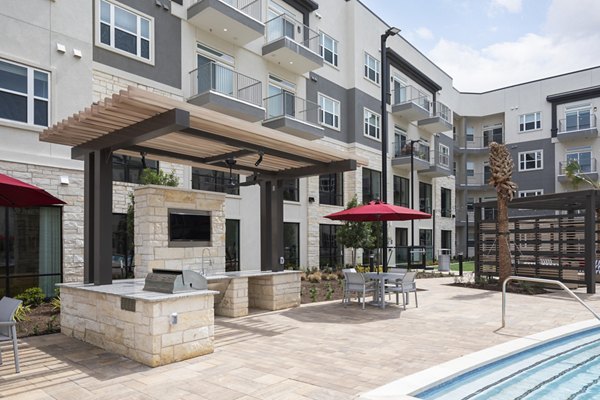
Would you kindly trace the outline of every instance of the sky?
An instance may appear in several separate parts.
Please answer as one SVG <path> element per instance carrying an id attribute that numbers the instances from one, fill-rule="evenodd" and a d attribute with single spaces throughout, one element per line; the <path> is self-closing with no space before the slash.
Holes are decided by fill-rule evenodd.
<path id="1" fill-rule="evenodd" d="M 402 29 L 401 35 L 453 78 L 454 87 L 463 92 L 480 92 L 596 66 L 600 66 L 600 0 L 360 0 L 389 25 Z"/>

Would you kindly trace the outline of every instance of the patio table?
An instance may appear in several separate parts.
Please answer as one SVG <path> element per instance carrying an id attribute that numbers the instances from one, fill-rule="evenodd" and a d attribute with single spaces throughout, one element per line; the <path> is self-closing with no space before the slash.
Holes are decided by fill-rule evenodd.
<path id="1" fill-rule="evenodd" d="M 388 280 L 393 280 L 402 279 L 405 274 L 403 273 L 385 273 L 369 272 L 364 274 L 364 276 L 369 279 L 378 281 L 378 290 L 376 291 L 376 295 L 377 299 L 374 298 L 373 304 L 378 306 L 383 309 L 385 308 L 385 282 Z"/>

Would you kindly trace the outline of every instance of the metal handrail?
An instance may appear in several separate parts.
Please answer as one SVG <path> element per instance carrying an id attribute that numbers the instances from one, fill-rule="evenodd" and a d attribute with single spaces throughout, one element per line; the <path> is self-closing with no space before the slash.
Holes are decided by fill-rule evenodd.
<path id="1" fill-rule="evenodd" d="M 503 282 L 502 293 L 502 324 L 501 328 L 505 328 L 506 301 L 506 287 L 508 282 L 512 280 L 516 280 L 534 282 L 545 283 L 550 284 L 554 284 L 559 286 L 566 291 L 569 295 L 575 299 L 593 314 L 596 319 L 600 320 L 600 316 L 587 305 L 578 297 L 565 285 L 560 281 L 548 279 L 527 277 L 515 276 L 510 276 Z"/>

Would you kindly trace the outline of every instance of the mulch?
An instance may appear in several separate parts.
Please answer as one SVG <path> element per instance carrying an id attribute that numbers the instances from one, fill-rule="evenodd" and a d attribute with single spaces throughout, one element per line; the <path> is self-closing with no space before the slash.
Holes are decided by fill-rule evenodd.
<path id="1" fill-rule="evenodd" d="M 26 320 L 17 323 L 17 338 L 42 335 L 60 332 L 60 310 L 54 310 L 52 305 L 48 303 L 45 303 L 35 308 L 33 308 L 27 316 Z"/>

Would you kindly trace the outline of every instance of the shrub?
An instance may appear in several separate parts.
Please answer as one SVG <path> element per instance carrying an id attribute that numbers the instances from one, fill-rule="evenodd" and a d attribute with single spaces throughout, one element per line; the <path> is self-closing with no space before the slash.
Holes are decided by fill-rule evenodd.
<path id="1" fill-rule="evenodd" d="M 179 184 L 179 179 L 176 175 L 174 170 L 168 174 L 161 170 L 157 170 L 146 168 L 141 172 L 140 180 L 142 184 L 149 184 L 166 186 L 177 187 Z"/>
<path id="2" fill-rule="evenodd" d="M 309 291 L 311 300 L 312 302 L 316 302 L 317 298 L 318 289 L 314 286 L 312 286 Z"/>
<path id="3" fill-rule="evenodd" d="M 23 305 L 32 307 L 36 307 L 43 303 L 45 298 L 45 295 L 42 289 L 38 287 L 34 287 L 27 289 L 22 293 L 14 297 L 23 301 Z"/>
<path id="4" fill-rule="evenodd" d="M 14 316 L 15 321 L 19 322 L 24 321 L 28 319 L 28 315 L 31 311 L 31 306 L 27 305 L 20 304 L 15 313 Z"/>
<path id="5" fill-rule="evenodd" d="M 314 272 L 307 276 L 307 280 L 312 283 L 320 283 L 322 279 L 322 275 L 321 272 L 317 271 L 318 272 Z"/>

